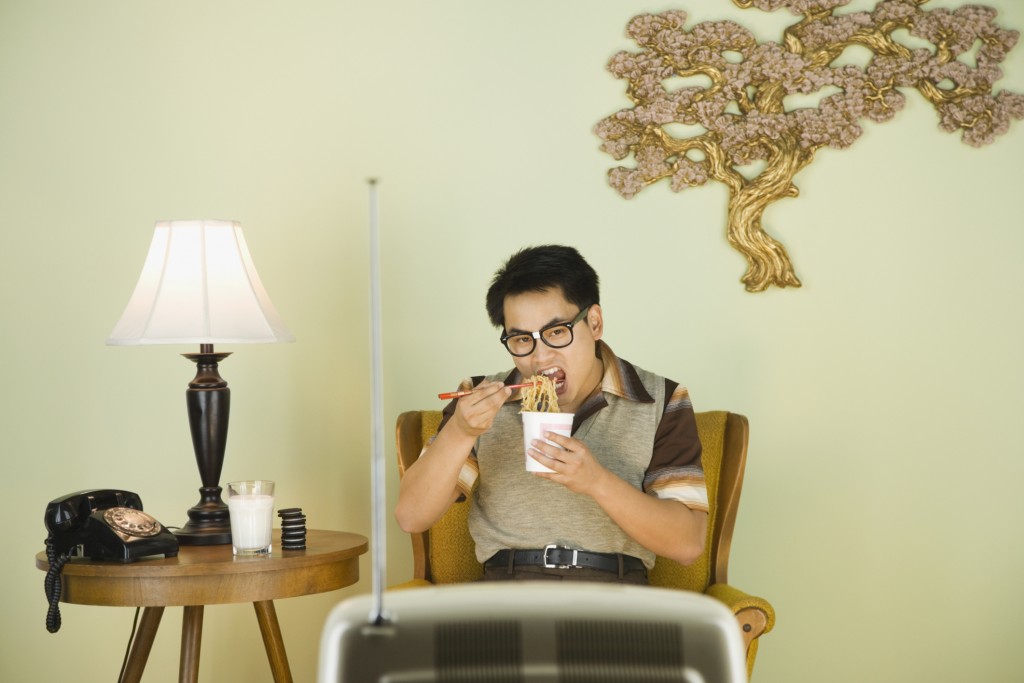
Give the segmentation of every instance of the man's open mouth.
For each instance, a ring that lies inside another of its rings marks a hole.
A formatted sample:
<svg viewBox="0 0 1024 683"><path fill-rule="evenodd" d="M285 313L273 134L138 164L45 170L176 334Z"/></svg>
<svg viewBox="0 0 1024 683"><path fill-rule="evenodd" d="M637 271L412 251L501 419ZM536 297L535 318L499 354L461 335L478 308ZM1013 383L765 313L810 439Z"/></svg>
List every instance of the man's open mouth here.
<svg viewBox="0 0 1024 683"><path fill-rule="evenodd" d="M566 375L564 370L558 367L554 367L544 370L540 373L549 378L554 382L556 388L556 392L560 393L565 390L566 382Z"/></svg>

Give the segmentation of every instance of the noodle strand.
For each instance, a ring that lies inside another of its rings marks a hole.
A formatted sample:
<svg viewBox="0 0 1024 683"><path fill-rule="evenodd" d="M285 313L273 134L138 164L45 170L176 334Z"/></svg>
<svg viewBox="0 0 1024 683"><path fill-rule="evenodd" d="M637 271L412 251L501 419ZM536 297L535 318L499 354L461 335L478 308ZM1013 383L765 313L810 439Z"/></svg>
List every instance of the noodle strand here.
<svg viewBox="0 0 1024 683"><path fill-rule="evenodd" d="M531 386L522 388L522 398L521 412L545 412L556 413L560 412L558 404L555 382L547 375L534 375L526 381L535 383Z"/></svg>

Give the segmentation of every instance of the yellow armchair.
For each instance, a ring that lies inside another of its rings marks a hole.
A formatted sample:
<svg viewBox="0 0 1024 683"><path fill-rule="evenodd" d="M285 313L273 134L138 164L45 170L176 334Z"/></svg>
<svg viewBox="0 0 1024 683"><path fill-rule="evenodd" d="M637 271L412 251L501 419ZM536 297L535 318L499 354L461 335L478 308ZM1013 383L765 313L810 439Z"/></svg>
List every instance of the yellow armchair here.
<svg viewBox="0 0 1024 683"><path fill-rule="evenodd" d="M751 675L760 637L774 627L775 616L773 607L764 599L743 592L727 584L727 568L743 479L749 430L747 419L742 415L721 411L696 413L698 430L703 448L703 461L709 500L709 520L705 551L696 562L686 567L659 556L649 578L650 585L696 591L709 595L721 601L735 613L747 648L747 670ZM474 544L468 530L468 505L453 505L428 532L411 534L414 559L414 578L393 588L399 588L474 581L482 575L484 569L475 557ZM424 443L436 433L441 417L440 411L410 411L401 414L397 420L396 441L400 476L419 457Z"/></svg>

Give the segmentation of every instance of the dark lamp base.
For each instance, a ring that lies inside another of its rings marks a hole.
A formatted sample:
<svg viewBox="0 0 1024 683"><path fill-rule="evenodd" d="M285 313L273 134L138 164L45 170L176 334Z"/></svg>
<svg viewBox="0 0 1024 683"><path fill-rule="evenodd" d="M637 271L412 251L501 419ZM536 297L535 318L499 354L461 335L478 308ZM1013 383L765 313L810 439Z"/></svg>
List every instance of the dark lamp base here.
<svg viewBox="0 0 1024 683"><path fill-rule="evenodd" d="M230 522L229 510L221 498L222 489L218 486L212 487L203 487L199 489L201 497L200 502L188 510L189 521L180 529L173 532L181 545L214 545L227 544L231 542Z"/></svg>
<svg viewBox="0 0 1024 683"><path fill-rule="evenodd" d="M173 532L180 545L225 545L231 543L231 535L229 526L221 527L198 528L189 523L182 528Z"/></svg>
<svg viewBox="0 0 1024 683"><path fill-rule="evenodd" d="M188 510L188 522L174 534L182 545L216 545L229 544L231 540L229 511L221 496L222 490L219 484L226 443L230 403L230 391L218 370L218 363L231 354L214 352L212 344L203 344L198 354L182 354L197 365L196 375L186 390L186 401L193 445L202 484L199 502Z"/></svg>

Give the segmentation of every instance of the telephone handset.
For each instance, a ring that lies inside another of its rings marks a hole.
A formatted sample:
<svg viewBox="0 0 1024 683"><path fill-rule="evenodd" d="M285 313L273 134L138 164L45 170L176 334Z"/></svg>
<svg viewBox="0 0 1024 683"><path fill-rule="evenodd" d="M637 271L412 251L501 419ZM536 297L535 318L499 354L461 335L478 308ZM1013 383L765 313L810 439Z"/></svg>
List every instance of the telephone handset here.
<svg viewBox="0 0 1024 683"><path fill-rule="evenodd" d="M98 560L130 562L152 555L177 556L179 547L178 540L170 531L142 509L141 499L136 493L112 489L96 489L71 493L51 501L45 511L44 522L48 531L46 550L50 567L45 580L45 590L51 605L47 617L47 629L52 633L60 629L59 600L61 593L61 570L70 557L78 556Z"/></svg>

